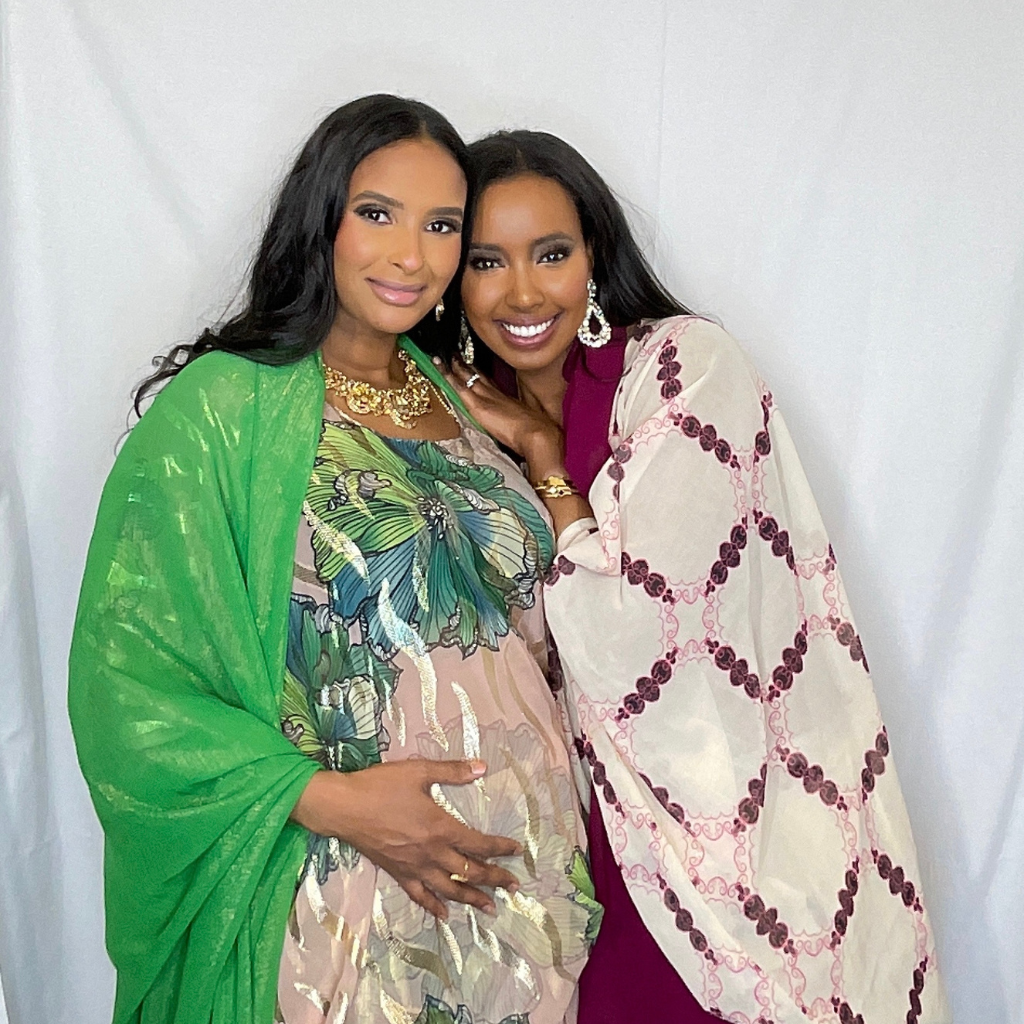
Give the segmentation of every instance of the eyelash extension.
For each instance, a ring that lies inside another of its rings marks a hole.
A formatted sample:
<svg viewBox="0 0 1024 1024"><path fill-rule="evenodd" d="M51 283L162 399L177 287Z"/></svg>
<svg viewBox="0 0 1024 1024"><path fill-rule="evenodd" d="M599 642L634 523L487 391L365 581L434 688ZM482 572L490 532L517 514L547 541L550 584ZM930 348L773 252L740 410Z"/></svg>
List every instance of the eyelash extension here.
<svg viewBox="0 0 1024 1024"><path fill-rule="evenodd" d="M370 215L377 214L382 214L386 217L391 218L388 210L378 205L364 205L356 208L355 212L357 215L374 223L382 223L382 221L376 219Z"/></svg>
<svg viewBox="0 0 1024 1024"><path fill-rule="evenodd" d="M449 233L461 234L462 228L461 222L447 219L440 219L431 222L428 228L434 225L441 225L448 229Z"/></svg>
<svg viewBox="0 0 1024 1024"><path fill-rule="evenodd" d="M391 219L390 211L380 205L364 205L356 208L354 212L360 217L376 224L390 223ZM461 222L451 219L440 218L429 223L427 227L434 233L445 233L460 234L462 230ZM439 226L445 230L438 231L432 230Z"/></svg>
<svg viewBox="0 0 1024 1024"><path fill-rule="evenodd" d="M476 271L484 271L492 269L500 265L496 257L489 256L470 256L467 262L469 267ZM491 266L485 266L482 264L491 264Z"/></svg>
<svg viewBox="0 0 1024 1024"><path fill-rule="evenodd" d="M546 251L539 257L538 262L560 262L570 256L573 250L571 246L559 246ZM552 256L557 256L558 260L548 260Z"/></svg>

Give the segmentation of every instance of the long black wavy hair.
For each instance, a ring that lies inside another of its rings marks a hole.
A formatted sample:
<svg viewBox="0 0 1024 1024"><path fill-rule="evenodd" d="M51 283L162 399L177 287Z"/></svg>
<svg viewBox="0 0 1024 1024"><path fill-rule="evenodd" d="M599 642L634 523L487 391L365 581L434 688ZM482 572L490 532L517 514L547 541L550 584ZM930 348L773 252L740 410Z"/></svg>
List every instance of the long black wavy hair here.
<svg viewBox="0 0 1024 1024"><path fill-rule="evenodd" d="M629 326L643 319L659 319L675 315L692 315L690 311L675 298L656 276L634 237L620 203L604 180L585 158L567 142L549 133L526 130L502 130L484 137L469 146L476 202L489 185L525 174L533 174L558 182L574 203L581 223L583 237L593 253L593 278L597 291L597 300L612 326Z"/></svg>
<svg viewBox="0 0 1024 1024"><path fill-rule="evenodd" d="M313 132L282 184L250 270L242 310L222 324L204 330L193 343L180 344L154 360L155 372L142 381L134 393L134 410L141 415L141 401L190 362L211 350L228 351L260 363L280 365L296 362L321 346L335 320L338 305L333 272L333 243L344 212L351 175L361 161L380 148L405 139L430 138L451 153L471 186L472 178L467 146L445 116L424 103L387 94L374 94L349 102L330 113ZM448 359L458 339L461 269L444 294L445 310L439 322L432 311L407 333L426 352ZM470 233L463 231L463 261L468 243Z"/></svg>

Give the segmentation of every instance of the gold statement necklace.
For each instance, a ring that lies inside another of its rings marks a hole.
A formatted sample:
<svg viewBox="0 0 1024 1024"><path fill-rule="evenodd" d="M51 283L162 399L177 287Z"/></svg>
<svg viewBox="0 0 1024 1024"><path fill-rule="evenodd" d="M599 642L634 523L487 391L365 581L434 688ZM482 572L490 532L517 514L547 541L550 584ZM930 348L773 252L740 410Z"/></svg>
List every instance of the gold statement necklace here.
<svg viewBox="0 0 1024 1024"><path fill-rule="evenodd" d="M387 416L400 428L412 430L416 421L431 410L431 390L430 383L405 351L398 348L398 356L402 362L407 382L399 388L378 388L364 381L353 380L340 371L323 363L325 386L345 402L350 410L358 415Z"/></svg>

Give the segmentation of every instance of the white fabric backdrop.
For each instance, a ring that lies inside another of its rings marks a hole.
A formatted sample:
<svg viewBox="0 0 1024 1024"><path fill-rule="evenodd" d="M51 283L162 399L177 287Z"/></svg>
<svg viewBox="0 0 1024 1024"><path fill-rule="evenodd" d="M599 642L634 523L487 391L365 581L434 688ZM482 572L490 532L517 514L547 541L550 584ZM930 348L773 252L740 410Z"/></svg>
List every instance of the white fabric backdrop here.
<svg viewBox="0 0 1024 1024"><path fill-rule="evenodd" d="M80 575L100 489L125 422L128 393L154 352L193 335L234 293L273 186L308 132L328 109L367 91L392 90L437 104L469 138L497 126L547 127L577 144L636 207L638 225L666 279L688 305L717 315L754 357L784 408L833 538L868 651L915 828L957 1024L1024 1023L1024 701L1020 700L1024 541L1024 6L1012 0L865 0L848 4L727 0L520 0L516 3L394 0L346 4L313 0L8 0L2 11L0 259L0 979L11 1024L106 1024L113 977L102 946L101 836L76 765L65 708L65 663Z"/></svg>

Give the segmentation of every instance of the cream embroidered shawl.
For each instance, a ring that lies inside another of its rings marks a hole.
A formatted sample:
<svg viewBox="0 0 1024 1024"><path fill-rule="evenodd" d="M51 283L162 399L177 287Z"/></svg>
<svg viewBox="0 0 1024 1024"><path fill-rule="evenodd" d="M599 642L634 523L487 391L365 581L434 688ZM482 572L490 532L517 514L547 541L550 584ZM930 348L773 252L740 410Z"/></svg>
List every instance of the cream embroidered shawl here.
<svg viewBox="0 0 1024 1024"><path fill-rule="evenodd" d="M922 900L914 842L864 654L822 522L785 425L763 383L731 337L709 321L686 317L661 321L630 345L610 427L613 454L590 490L598 529L578 525L564 533L546 595L547 616L561 655L577 748L597 789L611 845L643 920L697 999L732 1022L936 1023L950 1019L936 969L933 933Z"/></svg>

